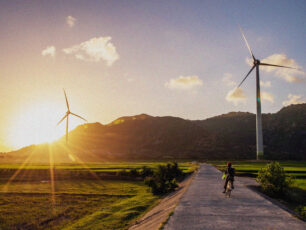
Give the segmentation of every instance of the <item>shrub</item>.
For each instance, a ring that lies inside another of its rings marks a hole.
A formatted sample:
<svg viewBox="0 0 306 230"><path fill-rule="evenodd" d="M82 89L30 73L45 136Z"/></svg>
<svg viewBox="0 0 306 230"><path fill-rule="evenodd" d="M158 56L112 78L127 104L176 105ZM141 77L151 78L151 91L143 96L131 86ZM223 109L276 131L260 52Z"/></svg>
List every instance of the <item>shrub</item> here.
<svg viewBox="0 0 306 230"><path fill-rule="evenodd" d="M167 166L168 178L178 178L182 176L183 174L182 170L180 168L179 170L178 163L176 162L172 163L168 163Z"/></svg>
<svg viewBox="0 0 306 230"><path fill-rule="evenodd" d="M148 178L145 180L145 184L147 184L150 188L151 186L151 190L154 195L160 195L165 194L169 192L174 191L178 186L176 180L176 179L169 180L165 181L159 181L155 179L157 178L150 177L152 178Z"/></svg>
<svg viewBox="0 0 306 230"><path fill-rule="evenodd" d="M144 166L140 169L139 174L140 176L144 178L153 176L154 173L152 169L146 166Z"/></svg>
<svg viewBox="0 0 306 230"><path fill-rule="evenodd" d="M138 177L139 175L138 171L135 169L131 169L129 173L130 175L130 176L134 177Z"/></svg>
<svg viewBox="0 0 306 230"><path fill-rule="evenodd" d="M116 174L118 176L129 176L129 172L124 169L125 170L117 171Z"/></svg>
<svg viewBox="0 0 306 230"><path fill-rule="evenodd" d="M258 176L256 180L260 183L262 190L266 193L272 196L279 196L283 195L287 191L291 184L291 179L286 179L286 175L284 170L280 165L278 162L273 162L271 163L266 165L266 167L261 169L258 174Z"/></svg>
<svg viewBox="0 0 306 230"><path fill-rule="evenodd" d="M146 178L145 183L146 184L151 188L153 194L158 195L165 194L169 192L174 191L176 187L178 187L176 179L182 176L183 174L181 170L178 167L177 163L169 163L165 166L163 165L159 165L157 169L154 173L152 177L150 177Z"/></svg>
<svg viewBox="0 0 306 230"><path fill-rule="evenodd" d="M306 206L300 205L294 210L297 211L305 220L306 218Z"/></svg>

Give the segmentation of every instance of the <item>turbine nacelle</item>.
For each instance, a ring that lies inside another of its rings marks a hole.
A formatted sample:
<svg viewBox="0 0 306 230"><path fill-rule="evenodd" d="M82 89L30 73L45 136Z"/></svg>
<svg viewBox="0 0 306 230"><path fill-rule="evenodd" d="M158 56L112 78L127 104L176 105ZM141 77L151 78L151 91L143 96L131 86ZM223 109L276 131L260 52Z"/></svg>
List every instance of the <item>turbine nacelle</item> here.
<svg viewBox="0 0 306 230"><path fill-rule="evenodd" d="M255 66L258 65L260 65L260 60L256 59L254 59L254 62L253 62Z"/></svg>

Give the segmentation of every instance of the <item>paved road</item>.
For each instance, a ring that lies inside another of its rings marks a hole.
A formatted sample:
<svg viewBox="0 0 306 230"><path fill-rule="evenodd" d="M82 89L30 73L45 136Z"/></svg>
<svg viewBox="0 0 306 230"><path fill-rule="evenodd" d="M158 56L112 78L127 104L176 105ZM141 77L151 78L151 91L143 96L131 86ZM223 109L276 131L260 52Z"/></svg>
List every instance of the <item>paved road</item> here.
<svg viewBox="0 0 306 230"><path fill-rule="evenodd" d="M235 185L235 189L232 194L231 198L226 198L222 192L223 187L222 174L217 169L210 165L202 164L198 173L187 191L183 196L173 215L169 220L164 229L167 230L206 229L212 230L239 229L244 229L289 230L306 230L306 223L292 216L287 212L264 198L255 192L246 187L244 178L236 178Z"/></svg>

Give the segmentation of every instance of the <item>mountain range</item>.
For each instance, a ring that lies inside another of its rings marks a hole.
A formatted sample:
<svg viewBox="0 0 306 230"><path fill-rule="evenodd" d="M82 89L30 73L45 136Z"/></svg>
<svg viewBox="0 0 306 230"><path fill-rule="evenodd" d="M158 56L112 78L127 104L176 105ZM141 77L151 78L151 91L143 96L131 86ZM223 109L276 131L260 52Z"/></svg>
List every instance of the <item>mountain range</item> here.
<svg viewBox="0 0 306 230"><path fill-rule="evenodd" d="M0 161L11 162L22 162L26 160L33 162L49 162L51 155L54 162L68 162L79 161L83 162L161 160L181 160L185 159L204 160L219 160L223 159L242 160L256 159L256 119L255 114L244 112L232 112L203 120L186 120L181 118L168 116L162 117L156 117L144 114L132 116L121 117L106 125L98 123L90 123L79 126L69 133L69 142L67 146L64 137L52 144L33 145L5 154L1 154ZM263 114L263 128L265 157L269 159L306 160L306 103L284 107L276 113L270 114Z"/></svg>

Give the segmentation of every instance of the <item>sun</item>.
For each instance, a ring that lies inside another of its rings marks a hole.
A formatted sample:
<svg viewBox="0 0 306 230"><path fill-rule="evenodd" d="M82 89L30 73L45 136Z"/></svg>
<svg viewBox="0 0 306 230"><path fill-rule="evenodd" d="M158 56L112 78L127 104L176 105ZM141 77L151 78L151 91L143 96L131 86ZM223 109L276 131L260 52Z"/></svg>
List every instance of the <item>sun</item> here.
<svg viewBox="0 0 306 230"><path fill-rule="evenodd" d="M38 144L48 142L52 142L56 140L65 135L65 124L56 125L59 120L64 116L66 111L64 105L53 102L42 102L31 106L25 109L19 113L12 116L12 124L9 129L8 142L15 148L19 148L30 145L34 144ZM69 119L70 125L70 130L76 127L79 123L73 119Z"/></svg>

